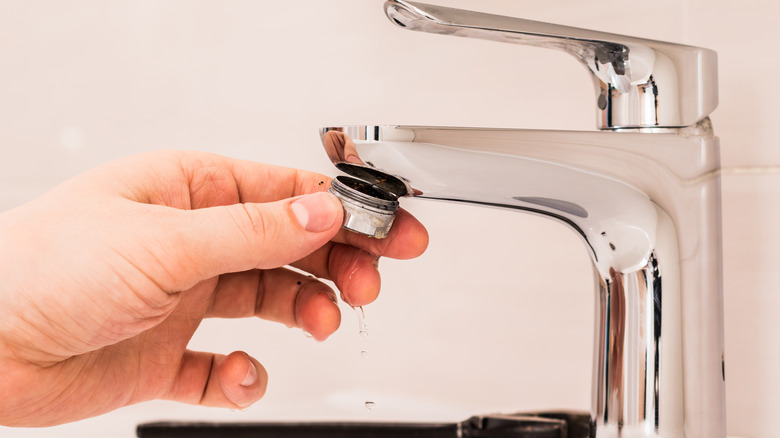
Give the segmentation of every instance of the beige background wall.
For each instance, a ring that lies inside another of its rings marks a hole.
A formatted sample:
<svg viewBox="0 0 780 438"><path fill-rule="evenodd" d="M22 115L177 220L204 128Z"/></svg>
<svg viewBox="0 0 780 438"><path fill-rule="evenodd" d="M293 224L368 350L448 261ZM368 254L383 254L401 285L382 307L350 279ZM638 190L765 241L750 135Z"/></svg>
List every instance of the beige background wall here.
<svg viewBox="0 0 780 438"><path fill-rule="evenodd" d="M5 210L37 196L68 177L113 158L160 148L192 149L333 173L317 138L319 126L346 124L419 124L592 130L594 126L591 83L586 71L564 53L401 31L386 21L379 0L268 1L4 1L0 1L0 208ZM590 261L577 237L559 224L525 215L412 200L405 205L428 225L431 235L431 248L422 258L409 262L383 261L384 284L382 297L366 309L370 337L358 337L355 314L345 307L342 330L321 345L292 330L262 321L207 321L193 341L193 348L225 352L243 348L265 363L272 378L266 399L244 412L232 412L158 402L145 403L79 423L43 430L0 429L0 436L132 437L136 423L162 419L211 419L237 421L330 419L431 421L464 419L472 414L554 408L589 409L593 293ZM722 143L723 173L728 428L730 435L776 437L776 418L780 408L780 330L776 323L780 304L774 263L780 256L780 154L775 129L780 113L776 80L780 73L775 44L780 4L772 1L682 0L640 1L452 0L452 6L708 47L719 52L721 104L711 118ZM370 413L362 405L366 399L377 403ZM360 359L360 349L368 349L370 358Z"/></svg>

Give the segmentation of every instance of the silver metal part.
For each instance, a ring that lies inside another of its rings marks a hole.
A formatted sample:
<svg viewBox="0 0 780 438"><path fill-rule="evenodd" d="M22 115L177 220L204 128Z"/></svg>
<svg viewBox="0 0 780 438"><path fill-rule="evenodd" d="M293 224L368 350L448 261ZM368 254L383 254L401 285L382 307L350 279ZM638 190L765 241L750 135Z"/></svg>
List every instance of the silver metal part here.
<svg viewBox="0 0 780 438"><path fill-rule="evenodd" d="M393 175L392 185L409 196L528 212L561 221L579 235L591 255L596 273L596 319L590 438L725 438L725 397L719 143L707 118L718 103L716 54L711 50L399 0L386 1L384 10L393 23L405 29L561 49L577 57L593 74L600 131L592 132L368 125L323 128L320 133L327 154L338 168L360 179L375 173Z"/></svg>
<svg viewBox="0 0 780 438"><path fill-rule="evenodd" d="M395 195L375 185L353 178L345 176L337 176L332 182L329 191L339 198L344 209L344 218L342 226L349 230L381 239L387 236L392 226L399 203Z"/></svg>
<svg viewBox="0 0 780 438"><path fill-rule="evenodd" d="M563 223L580 236L593 261L597 279L592 407L593 438L725 438L725 417L723 359L723 328L718 141L709 130L679 129L662 132L558 131L402 126L327 127L322 131L325 148L334 143L351 145L357 158L407 183L416 198L494 207L540 215Z"/></svg>
<svg viewBox="0 0 780 438"><path fill-rule="evenodd" d="M594 80L599 129L689 126L708 116L717 106L717 56L714 51L702 48L601 32L516 18L482 13L402 0L390 0L385 3L385 12L394 24L407 29L446 35L452 35L563 50L572 55L589 70Z"/></svg>

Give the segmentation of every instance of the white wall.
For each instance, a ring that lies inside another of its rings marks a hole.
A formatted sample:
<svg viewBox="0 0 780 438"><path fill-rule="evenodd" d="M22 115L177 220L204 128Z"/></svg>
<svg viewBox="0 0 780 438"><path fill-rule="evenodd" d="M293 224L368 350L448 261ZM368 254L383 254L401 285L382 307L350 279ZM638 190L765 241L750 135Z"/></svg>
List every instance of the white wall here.
<svg viewBox="0 0 780 438"><path fill-rule="evenodd" d="M587 72L564 53L402 31L386 22L379 0L341 0L292 2L152 0L136 1L2 1L0 12L0 210L10 208L36 196L70 176L116 157L161 148L196 149L334 174L317 138L319 126L350 124L420 124L593 130L593 93ZM409 200L405 205L429 227L432 245L424 257L410 262L383 261L384 283L381 299L366 309L371 336L360 339L354 314L346 307L342 330L321 345L295 331L262 321L207 321L193 341L193 348L224 352L242 348L263 361L272 377L266 399L244 412L234 412L157 402L145 403L79 423L43 430L0 429L0 436L133 436L135 423L161 419L214 419L236 421L326 419L435 421L464 419L471 414L552 408L589 409L593 287L589 261L577 237L562 226L542 219L507 212ZM779 258L780 152L773 127L780 114L775 80L780 73L775 47L780 4L766 0L661 0L651 5L638 1L452 0L452 6L707 47L719 52L721 103L712 118L722 145L723 167L728 434L771 438L780 404L780 332L775 323L780 307L773 263ZM366 398L377 402L371 413L361 406ZM364 347L371 353L367 361L358 356Z"/></svg>

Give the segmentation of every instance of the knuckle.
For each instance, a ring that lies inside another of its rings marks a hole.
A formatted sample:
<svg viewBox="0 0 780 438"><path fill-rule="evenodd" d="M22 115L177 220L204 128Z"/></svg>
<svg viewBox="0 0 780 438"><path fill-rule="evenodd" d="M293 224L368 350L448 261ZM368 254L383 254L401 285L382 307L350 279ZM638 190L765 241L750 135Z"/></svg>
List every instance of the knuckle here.
<svg viewBox="0 0 780 438"><path fill-rule="evenodd" d="M241 231L246 243L249 247L262 246L266 243L269 237L274 235L275 231L275 221L268 219L263 211L257 205L251 204L238 204L239 218L236 219L237 225Z"/></svg>

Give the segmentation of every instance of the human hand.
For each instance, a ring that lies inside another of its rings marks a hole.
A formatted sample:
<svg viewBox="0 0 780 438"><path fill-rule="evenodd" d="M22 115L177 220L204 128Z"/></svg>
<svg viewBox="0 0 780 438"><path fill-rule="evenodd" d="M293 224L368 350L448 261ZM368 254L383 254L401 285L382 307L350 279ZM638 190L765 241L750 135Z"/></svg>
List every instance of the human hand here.
<svg viewBox="0 0 780 438"><path fill-rule="evenodd" d="M427 245L427 231L410 215L401 209L388 238L379 240L341 230L342 210L337 198L325 192L330 179L316 174L200 153L164 152L141 155L107 164L68 181L38 199L0 215L0 270L4 281L0 294L0 424L15 426L48 426L97 415L132 403L159 398L209 406L246 407L263 396L268 376L258 361L239 351L225 355L187 350L187 344L203 318L258 317L302 328L320 341L328 337L341 324L333 290L316 279L281 267L290 265L335 283L345 301L357 307L375 300L381 281L376 266L379 255L402 259L419 256Z"/></svg>

